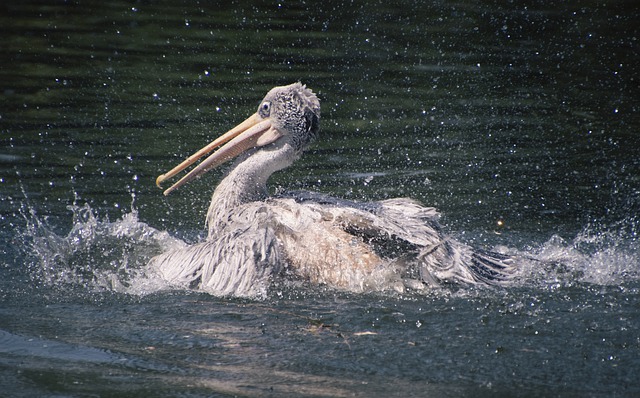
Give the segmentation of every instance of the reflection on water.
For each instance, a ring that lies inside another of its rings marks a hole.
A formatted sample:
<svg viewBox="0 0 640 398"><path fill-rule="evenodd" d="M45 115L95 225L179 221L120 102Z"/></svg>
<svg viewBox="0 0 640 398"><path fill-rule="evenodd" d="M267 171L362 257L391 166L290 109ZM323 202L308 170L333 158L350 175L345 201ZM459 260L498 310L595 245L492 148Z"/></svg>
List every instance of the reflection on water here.
<svg viewBox="0 0 640 398"><path fill-rule="evenodd" d="M552 5L524 2L385 4L326 1L312 8L300 3L229 4L117 2L86 4L28 1L1 5L0 83L0 240L10 243L0 246L0 386L13 395L66 395L136 393L148 395L394 395L576 395L636 395L639 391L638 303L640 163L638 155L638 10L633 2ZM149 257L163 247L201 240L204 216L216 176L201 179L179 194L165 199L153 184L156 176L253 111L267 89L300 80L318 92L323 104L322 137L296 165L272 179L274 188L309 189L355 200L410 196L439 208L456 237L482 247L504 246L563 266L527 270L530 280L507 290L444 289L421 296L355 296L302 285L277 286L265 301L243 301L172 290L140 272Z"/></svg>
<svg viewBox="0 0 640 398"><path fill-rule="evenodd" d="M58 360L70 361L93 362L97 363L104 362L113 362L117 361L117 357L96 349L75 347L68 344L34 338L27 338L19 336L0 330L0 353L7 355L13 355L29 357L43 357Z"/></svg>

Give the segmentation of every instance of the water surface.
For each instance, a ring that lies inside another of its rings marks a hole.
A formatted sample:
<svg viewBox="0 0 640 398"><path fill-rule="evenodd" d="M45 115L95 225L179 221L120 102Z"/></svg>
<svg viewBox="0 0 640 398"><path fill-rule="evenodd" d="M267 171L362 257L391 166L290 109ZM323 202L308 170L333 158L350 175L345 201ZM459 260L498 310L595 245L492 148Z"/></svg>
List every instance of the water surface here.
<svg viewBox="0 0 640 398"><path fill-rule="evenodd" d="M0 7L0 143L0 385L8 396L151 396L273 395L320 396L636 396L640 391L639 242L640 178L638 12L634 2L587 2L577 5L524 2L446 2L382 4L366 2L274 3L217 5L176 2L23 2ZM525 270L523 281L507 289L442 288L424 295L396 294L358 295L284 282L259 301L215 297L199 292L171 289L141 273L147 260L168 245L202 240L208 200L219 175L212 173L166 199L154 185L154 178L250 114L270 87L301 81L316 91L322 102L322 136L298 163L272 178L273 189L308 189L360 201L409 196L441 209L447 230L460 239L482 248L499 248L538 257L560 265Z"/></svg>

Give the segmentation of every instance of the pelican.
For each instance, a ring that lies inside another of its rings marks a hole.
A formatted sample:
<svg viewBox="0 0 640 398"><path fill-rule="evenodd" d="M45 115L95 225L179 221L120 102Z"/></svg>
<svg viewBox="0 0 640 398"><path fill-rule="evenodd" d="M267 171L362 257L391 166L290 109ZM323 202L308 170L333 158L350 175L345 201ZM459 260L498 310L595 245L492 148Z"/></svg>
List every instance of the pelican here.
<svg viewBox="0 0 640 398"><path fill-rule="evenodd" d="M158 177L156 182L159 186L217 148L219 148L165 191L166 195L223 163L235 159L226 175L215 188L206 218L208 237L202 242L169 251L153 258L150 265L161 277L174 284L200 289L219 295L250 296L264 295L275 278L287 278L354 292L414 289L418 290L444 284L469 284L504 285L512 279L516 270L513 258L495 252L476 250L446 235L438 222L439 215L435 208L422 206L414 200L402 198L363 203L339 199L318 193L302 192L267 196L267 180L275 172L289 167L318 136L320 117L320 101L310 89L300 82L271 89L260 103L256 113L194 154L170 171Z"/></svg>

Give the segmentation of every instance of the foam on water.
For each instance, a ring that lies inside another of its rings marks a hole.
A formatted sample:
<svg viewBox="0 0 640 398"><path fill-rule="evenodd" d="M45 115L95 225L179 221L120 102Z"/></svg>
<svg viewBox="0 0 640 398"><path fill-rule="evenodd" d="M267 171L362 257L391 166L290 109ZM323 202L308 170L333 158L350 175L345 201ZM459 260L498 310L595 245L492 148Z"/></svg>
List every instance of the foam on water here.
<svg viewBox="0 0 640 398"><path fill-rule="evenodd" d="M30 261L29 268L32 280L37 284L49 287L76 289L80 287L91 292L108 291L137 295L144 295L167 289L186 288L169 284L146 266L151 258L167 250L183 248L186 243L169 235L167 231L160 231L139 220L137 211L134 207L120 219L111 221L99 217L89 204L82 206L69 206L72 216L72 227L66 235L58 234L32 207L25 211L26 226L22 234L23 246ZM638 225L635 219L631 218L606 227L594 225L586 226L573 240L568 241L556 235L543 244L525 250L505 249L500 250L525 259L516 285L545 288L568 286L578 283L602 285L613 285L638 279L640 275L640 246L637 233Z"/></svg>

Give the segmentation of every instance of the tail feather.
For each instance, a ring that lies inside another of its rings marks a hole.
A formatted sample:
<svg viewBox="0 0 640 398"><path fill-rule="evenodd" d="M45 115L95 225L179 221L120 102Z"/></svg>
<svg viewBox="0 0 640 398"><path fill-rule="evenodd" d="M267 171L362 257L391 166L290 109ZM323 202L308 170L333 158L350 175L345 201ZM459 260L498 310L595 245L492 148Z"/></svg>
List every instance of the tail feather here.
<svg viewBox="0 0 640 398"><path fill-rule="evenodd" d="M503 284L511 280L515 272L515 262L512 257L499 253L490 251L474 250L471 256L471 260L469 264L469 269L473 274L475 279L483 283L490 285L496 285Z"/></svg>
<svg viewBox="0 0 640 398"><path fill-rule="evenodd" d="M420 264L420 278L427 285L439 285L451 283L474 285L504 285L511 281L517 269L514 258L497 252L477 250L454 240L446 239L436 245L424 250L418 257Z"/></svg>

